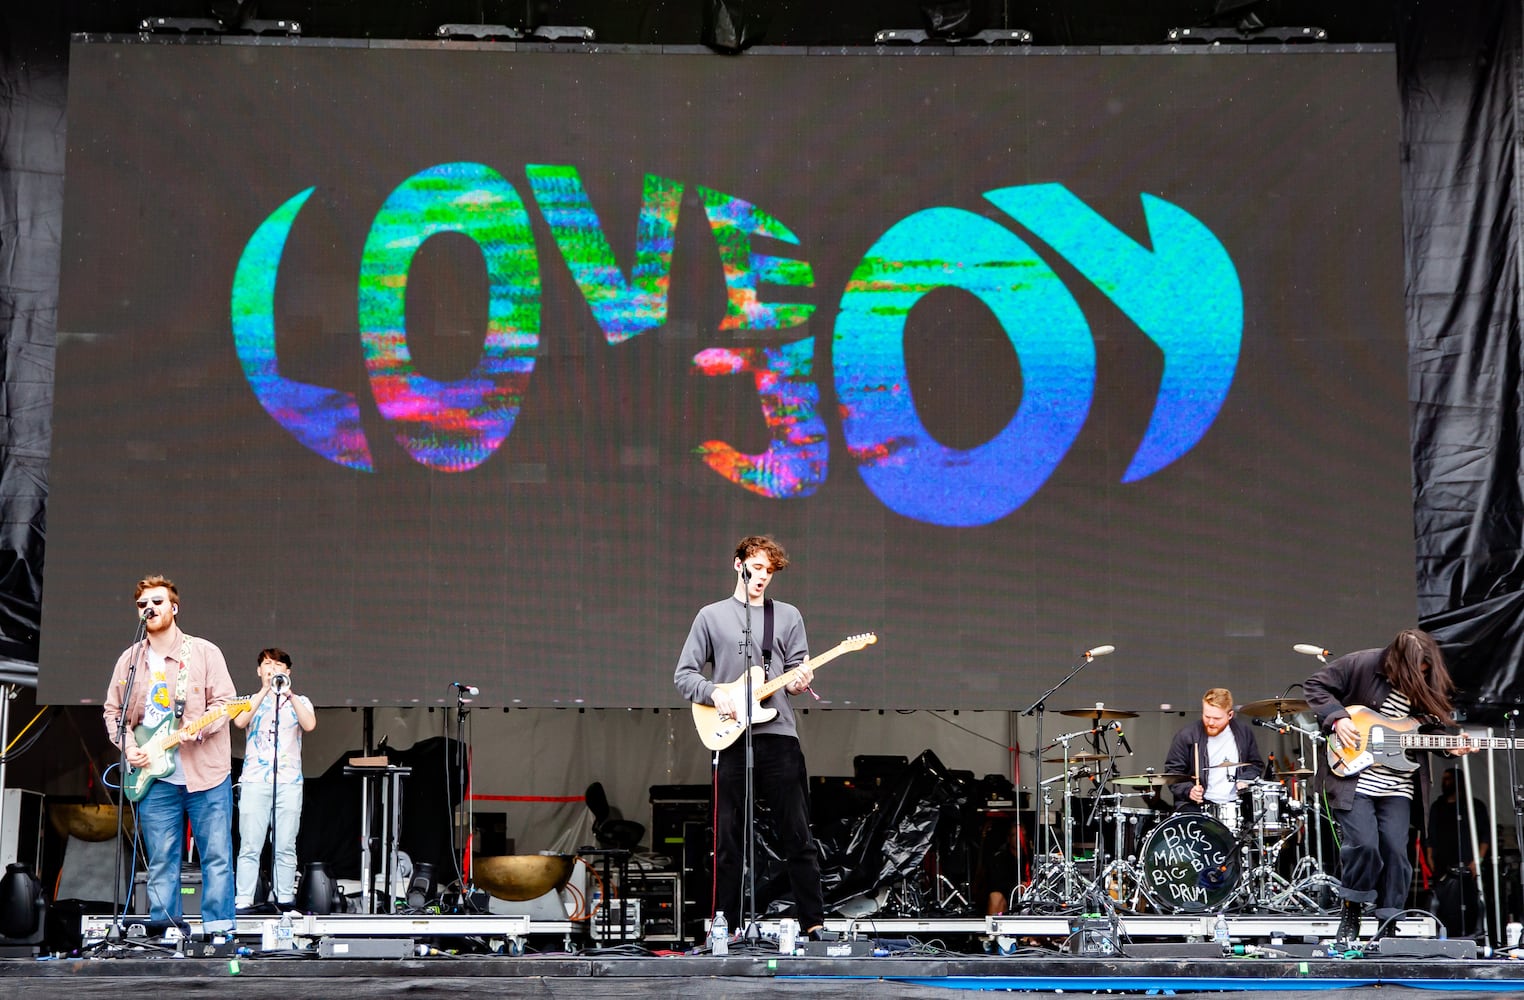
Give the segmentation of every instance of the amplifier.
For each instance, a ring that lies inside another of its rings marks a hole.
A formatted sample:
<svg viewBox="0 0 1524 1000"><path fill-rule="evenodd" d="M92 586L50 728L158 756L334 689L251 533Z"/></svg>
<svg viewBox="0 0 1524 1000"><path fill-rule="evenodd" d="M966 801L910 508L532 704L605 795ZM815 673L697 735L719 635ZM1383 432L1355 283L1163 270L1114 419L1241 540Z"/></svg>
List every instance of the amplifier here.
<svg viewBox="0 0 1524 1000"><path fill-rule="evenodd" d="M199 867L188 867L182 869L180 882L181 910L183 916L198 916L201 911L202 883L202 873ZM140 871L135 875L130 914L135 915L148 915L149 909L147 883L148 873Z"/></svg>

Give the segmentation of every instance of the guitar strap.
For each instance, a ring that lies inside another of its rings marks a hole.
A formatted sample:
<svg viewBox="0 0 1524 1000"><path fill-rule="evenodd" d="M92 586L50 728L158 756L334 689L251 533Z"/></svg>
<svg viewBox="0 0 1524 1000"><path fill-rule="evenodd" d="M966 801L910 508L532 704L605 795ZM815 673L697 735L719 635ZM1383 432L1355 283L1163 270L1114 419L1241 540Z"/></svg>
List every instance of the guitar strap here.
<svg viewBox="0 0 1524 1000"><path fill-rule="evenodd" d="M764 670L764 677L768 676L772 655L774 628L774 601L768 597L764 602L764 621L762 651Z"/></svg>
<svg viewBox="0 0 1524 1000"><path fill-rule="evenodd" d="M180 658L177 671L177 679L174 703L174 717L177 723L183 719L187 698L189 670L188 660L190 648L189 638L182 633L182 642L180 652Z"/></svg>

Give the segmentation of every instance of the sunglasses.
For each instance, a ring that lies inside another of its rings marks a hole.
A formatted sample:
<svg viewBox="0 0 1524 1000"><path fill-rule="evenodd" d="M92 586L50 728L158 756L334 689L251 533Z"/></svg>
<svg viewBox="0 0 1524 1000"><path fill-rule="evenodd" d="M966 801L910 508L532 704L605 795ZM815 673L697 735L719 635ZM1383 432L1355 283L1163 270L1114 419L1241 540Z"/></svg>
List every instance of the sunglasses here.
<svg viewBox="0 0 1524 1000"><path fill-rule="evenodd" d="M140 599L135 602L138 609L145 609L149 606L150 600L144 599ZM151 603L156 607L164 605L167 599L161 597L151 598Z"/></svg>

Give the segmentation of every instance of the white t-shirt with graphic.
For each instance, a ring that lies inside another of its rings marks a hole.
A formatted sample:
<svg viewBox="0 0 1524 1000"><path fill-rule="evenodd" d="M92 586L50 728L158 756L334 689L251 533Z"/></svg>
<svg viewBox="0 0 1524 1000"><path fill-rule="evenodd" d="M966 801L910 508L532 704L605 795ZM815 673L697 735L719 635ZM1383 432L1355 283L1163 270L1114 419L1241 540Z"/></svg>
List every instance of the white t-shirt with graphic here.
<svg viewBox="0 0 1524 1000"><path fill-rule="evenodd" d="M303 732L290 695L272 693L262 699L247 728L245 755L241 781L250 784L271 784L276 775L280 784L302 783L301 749ZM304 696L297 697L310 712L312 703ZM280 760L277 768L275 761L277 742ZM279 701L278 711L272 706Z"/></svg>

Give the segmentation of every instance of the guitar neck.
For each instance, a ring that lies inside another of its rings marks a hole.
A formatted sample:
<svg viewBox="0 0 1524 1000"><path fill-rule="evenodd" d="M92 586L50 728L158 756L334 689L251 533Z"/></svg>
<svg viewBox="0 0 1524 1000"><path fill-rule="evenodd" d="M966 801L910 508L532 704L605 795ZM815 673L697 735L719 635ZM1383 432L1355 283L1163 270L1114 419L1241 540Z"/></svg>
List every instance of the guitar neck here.
<svg viewBox="0 0 1524 1000"><path fill-rule="evenodd" d="M766 682L756 689L754 696L757 701L761 701L785 686L797 675L799 667L788 669L776 678ZM813 669L817 669L851 649L850 643L843 642L817 657L808 659L806 663Z"/></svg>
<svg viewBox="0 0 1524 1000"><path fill-rule="evenodd" d="M193 722L185 725L171 734L165 741L165 749L172 747L197 734L203 729L228 713L229 706L223 705L211 708Z"/></svg>
<svg viewBox="0 0 1524 1000"><path fill-rule="evenodd" d="M1511 740L1507 738L1474 737L1446 734L1404 734L1399 737L1399 746L1404 749L1443 750L1467 747L1478 749L1513 749L1516 744L1524 744L1524 740Z"/></svg>

